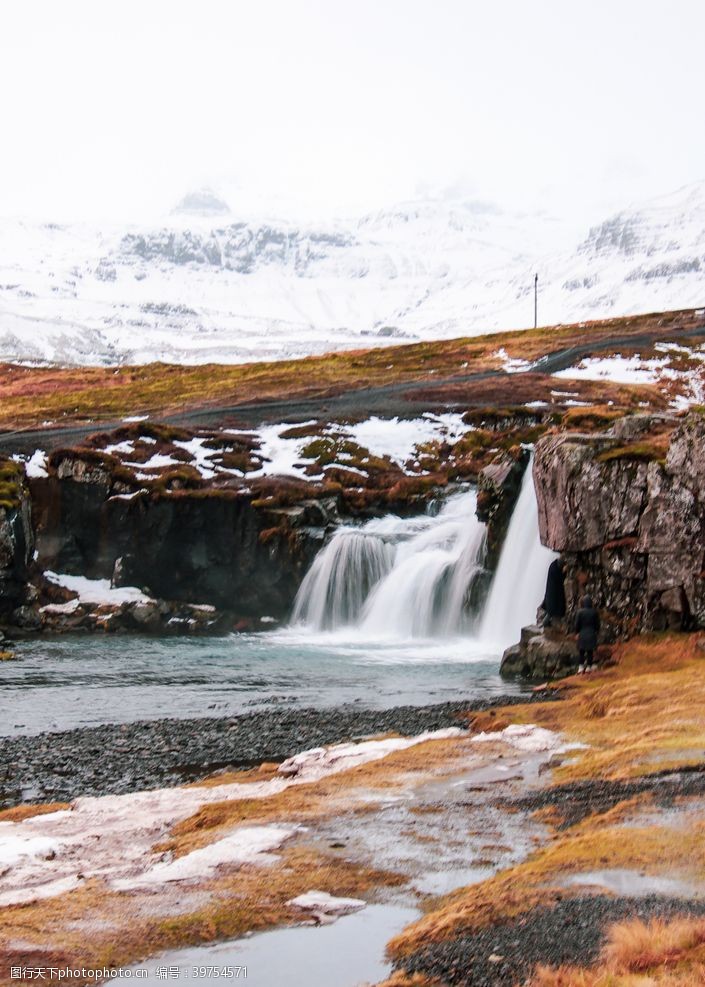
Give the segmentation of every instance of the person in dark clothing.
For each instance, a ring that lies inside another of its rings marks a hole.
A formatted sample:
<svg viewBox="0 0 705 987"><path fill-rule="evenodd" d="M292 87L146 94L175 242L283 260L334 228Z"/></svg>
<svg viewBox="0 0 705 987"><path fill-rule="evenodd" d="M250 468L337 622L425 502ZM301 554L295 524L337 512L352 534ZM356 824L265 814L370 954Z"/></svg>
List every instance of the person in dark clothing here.
<svg viewBox="0 0 705 987"><path fill-rule="evenodd" d="M598 643L598 635L600 627L600 618L589 596L583 596L582 604L575 617L575 629L577 633L577 639L580 656L580 664L579 671L587 670L594 662L594 652Z"/></svg>
<svg viewBox="0 0 705 987"><path fill-rule="evenodd" d="M563 564L560 557L552 561L548 569L544 599L541 605L545 615L543 622L543 626L551 626L554 619L559 619L565 616L566 610L566 602L564 584L564 575Z"/></svg>

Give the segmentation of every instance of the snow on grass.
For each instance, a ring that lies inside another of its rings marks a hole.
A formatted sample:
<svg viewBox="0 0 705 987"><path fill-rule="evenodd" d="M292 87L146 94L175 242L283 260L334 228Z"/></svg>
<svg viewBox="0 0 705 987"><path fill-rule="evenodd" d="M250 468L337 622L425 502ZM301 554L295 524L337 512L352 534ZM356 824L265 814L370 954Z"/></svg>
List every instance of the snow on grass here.
<svg viewBox="0 0 705 987"><path fill-rule="evenodd" d="M174 441L175 446L184 450L194 458L189 465L195 467L204 478L211 479L216 476L218 469L212 462L211 457L218 455L218 450L208 449L204 446L205 438L194 437L193 439L186 441Z"/></svg>
<svg viewBox="0 0 705 987"><path fill-rule="evenodd" d="M447 413L435 415L428 413L419 418L406 420L398 418L384 419L373 416L364 421L345 427L345 431L355 442L369 450L372 455L389 458L401 466L411 457L416 445L439 439L454 443L468 431L468 426L463 422L462 415L457 413Z"/></svg>
<svg viewBox="0 0 705 987"><path fill-rule="evenodd" d="M15 462L24 463L27 478L41 478L48 477L46 452L37 448L30 458L20 455L14 455L12 458Z"/></svg>
<svg viewBox="0 0 705 987"><path fill-rule="evenodd" d="M272 852L277 849L296 832L298 827L257 826L240 828L236 832L207 846L173 860L161 861L137 876L114 880L111 887L120 891L159 886L165 883L188 880L202 880L212 875L219 866L227 864L269 864L277 859Z"/></svg>
<svg viewBox="0 0 705 987"><path fill-rule="evenodd" d="M341 897L335 897L326 892L317 890L311 890L288 901L287 904L298 908L313 915L319 919L326 918L330 919L360 910L366 906L366 902L361 899Z"/></svg>
<svg viewBox="0 0 705 987"><path fill-rule="evenodd" d="M49 837L25 835L9 835L0 841L0 874L5 873L18 864L24 861L37 859L46 860L55 854L59 845L57 841Z"/></svg>
<svg viewBox="0 0 705 987"><path fill-rule="evenodd" d="M401 467L411 458L417 445L436 440L455 442L470 430L459 413L447 413L435 415L428 413L414 419L371 417L358 423L321 425L320 435L349 440L366 450L374 457L387 458ZM261 442L260 454L266 459L261 469L248 475L254 477L269 475L291 475L306 479L315 478L305 472L305 467L316 461L302 457L302 452L316 437L285 438L281 434L291 428L291 424L278 424L263 427L256 432ZM351 466L342 455L335 463L329 464L366 476L364 470ZM316 420L303 423L302 427L316 425Z"/></svg>
<svg viewBox="0 0 705 987"><path fill-rule="evenodd" d="M44 573L47 580L70 591L78 594L79 601L83 603L119 605L125 603L143 603L152 602L150 597L146 596L142 591L135 587L126 587L112 588L108 579L89 579L83 576L76 576L65 574L58 574L48 570Z"/></svg>
<svg viewBox="0 0 705 987"><path fill-rule="evenodd" d="M681 392L674 395L670 405L676 410L684 410L693 404L702 404L705 400L705 352L702 348L692 349L673 343L658 343L654 348L658 351L664 353L663 357L642 358L638 353L628 357L618 355L603 357L589 357L582 360L576 366L556 372L553 376L561 379L608 380L613 383L632 384L661 384L670 381L677 385ZM701 366L697 368L678 366L678 360L683 357L699 362Z"/></svg>
<svg viewBox="0 0 705 987"><path fill-rule="evenodd" d="M636 384L649 384L656 383L669 361L656 359L642 360L639 355L629 357L615 356L595 358L586 358L574 367L556 372L553 376L559 378L595 380L608 380L613 383Z"/></svg>
<svg viewBox="0 0 705 987"><path fill-rule="evenodd" d="M430 740L448 739L462 735L463 731L458 728L448 728L408 738L400 737L366 741L358 743L339 744L331 747L314 748L300 753L284 761L278 768L278 772L287 777L295 777L302 781L315 781L333 771L346 770L384 757L393 752L407 749L412 746Z"/></svg>
<svg viewBox="0 0 705 987"><path fill-rule="evenodd" d="M526 753L539 753L564 751L581 745L565 745L560 735L550 730L531 724L525 725L513 724L500 731L487 733L483 732L471 738L473 743L481 743L501 741L516 749Z"/></svg>
<svg viewBox="0 0 705 987"><path fill-rule="evenodd" d="M289 760L297 771L261 781L151 790L128 794L78 798L70 809L33 817L18 822L0 822L0 906L50 897L96 875L116 889L123 890L149 886L155 888L174 881L197 881L209 877L219 866L246 863L268 863L268 855L297 829L289 826L236 827L219 841L175 860L154 854L153 847L165 839L175 825L208 804L231 800L268 798L294 786L337 773L426 741L462 735L463 731L455 727L405 738L395 738L314 749Z"/></svg>
<svg viewBox="0 0 705 987"><path fill-rule="evenodd" d="M503 367L506 373L518 373L528 371L531 367L531 362L520 358L511 358L505 348L500 348L492 356L502 361Z"/></svg>

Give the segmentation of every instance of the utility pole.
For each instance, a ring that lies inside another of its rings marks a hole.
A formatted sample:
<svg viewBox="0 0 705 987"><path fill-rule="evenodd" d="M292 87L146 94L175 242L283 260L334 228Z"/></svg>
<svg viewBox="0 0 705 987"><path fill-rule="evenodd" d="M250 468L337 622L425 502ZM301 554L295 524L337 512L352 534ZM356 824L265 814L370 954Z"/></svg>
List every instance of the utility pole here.
<svg viewBox="0 0 705 987"><path fill-rule="evenodd" d="M538 274L536 272L534 282L534 328L537 329L537 306L538 284Z"/></svg>

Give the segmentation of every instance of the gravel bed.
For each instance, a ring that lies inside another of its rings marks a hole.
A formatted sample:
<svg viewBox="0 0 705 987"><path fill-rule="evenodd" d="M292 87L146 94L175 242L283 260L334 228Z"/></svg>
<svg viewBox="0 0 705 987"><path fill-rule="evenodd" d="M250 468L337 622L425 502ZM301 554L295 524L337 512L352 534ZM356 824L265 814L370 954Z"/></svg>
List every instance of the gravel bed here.
<svg viewBox="0 0 705 987"><path fill-rule="evenodd" d="M202 777L223 767L248 767L263 761L278 761L309 748L392 731L407 735L458 725L458 713L547 698L539 693L528 696L505 696L424 706L405 706L382 710L369 710L348 706L323 710L311 709L272 708L229 718L167 719L95 727L0 739L0 807L48 801L68 801L80 795L118 794L143 789L175 785Z"/></svg>
<svg viewBox="0 0 705 987"><path fill-rule="evenodd" d="M642 794L652 795L654 805L664 808L671 807L677 797L690 797L705 794L705 763L699 765L675 771L662 771L630 781L589 780L561 785L535 791L521 797L497 801L496 805L526 811L531 811L551 806L557 809L562 818L558 828L566 829L580 822L589 815L603 813L623 801Z"/></svg>
<svg viewBox="0 0 705 987"><path fill-rule="evenodd" d="M607 927L614 922L632 918L672 917L678 915L705 915L705 902L655 896L635 898L598 895L564 899L552 907L543 907L521 916L516 922L480 930L473 934L435 944L404 959L399 966L409 973L420 973L436 978L449 987L512 987L525 981L538 963L553 965L568 964L587 965L595 962L605 939Z"/></svg>

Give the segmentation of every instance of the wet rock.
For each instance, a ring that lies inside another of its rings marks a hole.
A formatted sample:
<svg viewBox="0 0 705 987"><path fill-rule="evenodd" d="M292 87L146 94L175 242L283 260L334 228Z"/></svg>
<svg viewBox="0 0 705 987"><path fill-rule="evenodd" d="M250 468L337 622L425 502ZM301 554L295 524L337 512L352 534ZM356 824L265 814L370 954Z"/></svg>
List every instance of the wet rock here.
<svg viewBox="0 0 705 987"><path fill-rule="evenodd" d="M282 506L243 490L214 488L144 491L135 496L112 496L125 469L95 448L57 451L50 459L50 476L32 481L31 491L35 508L38 551L42 567L56 571L110 579L113 586L137 586L156 597L186 603L210 604L256 619L265 614L281 619L288 615L301 579L322 543L326 530L337 522L335 497L300 498L298 503ZM134 614L133 629L150 629L157 624L154 615L141 611Z"/></svg>
<svg viewBox="0 0 705 987"><path fill-rule="evenodd" d="M18 608L12 612L10 619L11 624L19 629L32 631L37 630L41 627L42 623L41 617L33 607L25 605Z"/></svg>
<svg viewBox="0 0 705 987"><path fill-rule="evenodd" d="M12 473L13 479L12 485L7 481L0 485L11 490L5 503L0 495L0 620L7 620L12 611L23 606L27 598L27 581L31 572L31 561L34 548L29 494L22 472ZM8 470L17 470L16 464L11 464Z"/></svg>
<svg viewBox="0 0 705 987"><path fill-rule="evenodd" d="M564 677L573 673L577 667L579 657L576 644L572 639L559 632L548 633L535 626L529 626L522 629L521 642L504 651L499 673L506 678L519 677L532 681L542 681Z"/></svg>
<svg viewBox="0 0 705 987"><path fill-rule="evenodd" d="M685 629L705 626L705 579L703 575L703 545L705 538L705 417L693 411L668 434L669 416L634 416L617 422L610 432L599 435L555 434L543 437L536 446L533 473L538 502L541 542L562 554L566 572L565 585L569 616L577 610L582 595L589 592L603 616L603 638L607 640L644 630Z"/></svg>
<svg viewBox="0 0 705 987"><path fill-rule="evenodd" d="M490 570L495 569L513 510L519 495L523 475L529 460L528 450L518 450L516 455L509 453L502 453L478 473L477 518L487 524L487 565Z"/></svg>
<svg viewBox="0 0 705 987"><path fill-rule="evenodd" d="M157 600L143 603L137 603L130 607L128 612L130 621L134 624L136 629L147 632L155 632L162 628L162 617Z"/></svg>

